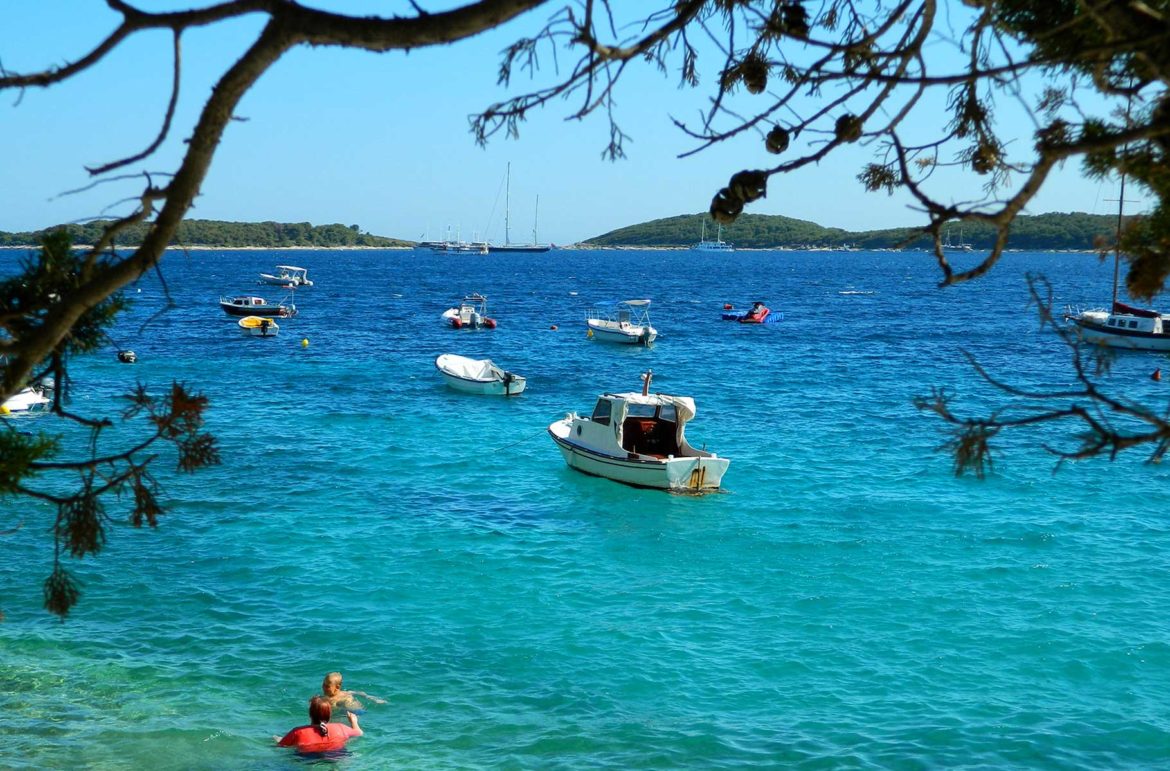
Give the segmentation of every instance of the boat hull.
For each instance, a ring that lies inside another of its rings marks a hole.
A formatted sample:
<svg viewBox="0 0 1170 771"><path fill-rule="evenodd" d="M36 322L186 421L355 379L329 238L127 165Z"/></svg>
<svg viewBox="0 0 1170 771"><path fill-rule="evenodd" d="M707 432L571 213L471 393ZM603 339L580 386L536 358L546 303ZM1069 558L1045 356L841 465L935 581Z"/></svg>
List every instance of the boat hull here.
<svg viewBox="0 0 1170 771"><path fill-rule="evenodd" d="M230 316L242 317L255 316L289 318L296 315L296 305L276 303L253 304L235 303L221 298L219 305Z"/></svg>
<svg viewBox="0 0 1170 771"><path fill-rule="evenodd" d="M523 393L526 387L526 378L514 375L510 382L502 379L482 380L463 378L441 370L440 371L448 387L461 392L480 395L515 396Z"/></svg>
<svg viewBox="0 0 1170 771"><path fill-rule="evenodd" d="M547 245L489 245L488 248L489 253L542 253L550 251L551 246Z"/></svg>
<svg viewBox="0 0 1170 771"><path fill-rule="evenodd" d="M731 461L716 456L657 458L642 456L620 457L579 444L570 439L572 420L568 417L549 426L548 433L558 447L567 465L580 472L633 486L684 492L713 492L720 488L722 478Z"/></svg>
<svg viewBox="0 0 1170 771"><path fill-rule="evenodd" d="M657 332L653 327L631 326L622 327L611 325L605 322L591 319L587 321L588 329L593 339L603 342L630 345L650 345L657 338Z"/></svg>
<svg viewBox="0 0 1170 771"><path fill-rule="evenodd" d="M1170 334L1140 333L1125 334L1112 330L1102 329L1086 323L1077 323L1081 338L1085 343L1093 345L1101 345L1111 348L1127 350L1155 352L1170 352Z"/></svg>

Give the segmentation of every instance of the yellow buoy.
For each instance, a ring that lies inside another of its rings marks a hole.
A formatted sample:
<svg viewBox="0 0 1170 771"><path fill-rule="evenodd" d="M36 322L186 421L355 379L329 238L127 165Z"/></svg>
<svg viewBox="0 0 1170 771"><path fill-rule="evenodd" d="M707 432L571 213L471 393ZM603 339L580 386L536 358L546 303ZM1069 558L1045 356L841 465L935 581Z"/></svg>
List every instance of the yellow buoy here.
<svg viewBox="0 0 1170 771"><path fill-rule="evenodd" d="M303 348L307 348L309 345L309 339L306 338L302 339L301 344Z"/></svg>
<svg viewBox="0 0 1170 771"><path fill-rule="evenodd" d="M593 337L593 333L592 329L588 329L590 330L587 330L587 336L588 338L592 338Z"/></svg>
<svg viewBox="0 0 1170 771"><path fill-rule="evenodd" d="M10 409L5 405L0 405L0 414L7 415L11 414Z"/></svg>

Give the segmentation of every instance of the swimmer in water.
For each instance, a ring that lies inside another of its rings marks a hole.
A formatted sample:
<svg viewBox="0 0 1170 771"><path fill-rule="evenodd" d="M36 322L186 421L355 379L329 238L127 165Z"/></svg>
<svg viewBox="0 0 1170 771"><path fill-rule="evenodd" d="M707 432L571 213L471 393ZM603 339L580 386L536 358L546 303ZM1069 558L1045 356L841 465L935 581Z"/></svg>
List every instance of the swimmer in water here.
<svg viewBox="0 0 1170 771"><path fill-rule="evenodd" d="M342 676L340 672L330 672L325 677L322 684L322 693L329 702L331 706L344 708L348 710L357 710L362 709L362 703L354 697L359 695L368 699L377 704L386 704L385 700L362 691L347 691L342 689Z"/></svg>
<svg viewBox="0 0 1170 771"><path fill-rule="evenodd" d="M329 722L332 715L332 707L328 699L322 696L313 696L309 703L309 712L310 724L292 729L282 738L278 738L277 745L283 747L293 747L300 753L317 753L342 750L349 738L362 736L363 732L359 725L357 715L352 712L347 713L348 725Z"/></svg>

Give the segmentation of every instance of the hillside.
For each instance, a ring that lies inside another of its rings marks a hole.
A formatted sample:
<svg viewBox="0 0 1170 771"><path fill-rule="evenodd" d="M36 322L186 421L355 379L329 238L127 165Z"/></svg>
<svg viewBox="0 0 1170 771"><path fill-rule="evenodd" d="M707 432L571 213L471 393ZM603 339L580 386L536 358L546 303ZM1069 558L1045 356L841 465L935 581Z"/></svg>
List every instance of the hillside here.
<svg viewBox="0 0 1170 771"><path fill-rule="evenodd" d="M309 223L281 223L271 222L247 223L206 220L185 220L180 226L171 245L226 248L243 247L281 248L286 247L314 247L325 248L348 247L409 247L411 242L362 233L357 225L346 226L338 224L314 226ZM77 244L95 243L106 221L95 221L90 223L65 225ZM0 246L38 245L43 231L20 233L0 232ZM136 225L119 234L116 244L122 246L133 246L141 243L146 226Z"/></svg>
<svg viewBox="0 0 1170 771"><path fill-rule="evenodd" d="M851 245L862 249L927 247L929 241L909 228L868 231L849 231L821 226L815 223L777 215L744 214L734 224L723 227L722 238L741 248L813 247L821 248ZM1099 237L1111 240L1116 228L1116 216L1079 213L1050 213L1039 215L1018 217L1012 228L1007 248L1025 250L1091 250ZM582 245L605 246L678 247L691 245L699 240L705 219L708 239L715 239L714 227L706 214L692 214L660 219L619 229L585 240ZM977 249L991 249L995 233L990 226L966 224L961 231L956 225L952 228L951 239L954 243L965 242Z"/></svg>

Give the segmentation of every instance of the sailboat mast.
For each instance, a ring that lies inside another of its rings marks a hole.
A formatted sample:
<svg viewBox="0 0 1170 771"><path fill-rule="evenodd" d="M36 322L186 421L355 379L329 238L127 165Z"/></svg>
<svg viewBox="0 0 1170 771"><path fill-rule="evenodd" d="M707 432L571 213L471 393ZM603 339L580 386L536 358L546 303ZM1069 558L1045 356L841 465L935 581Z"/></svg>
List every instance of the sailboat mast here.
<svg viewBox="0 0 1170 771"><path fill-rule="evenodd" d="M510 244L510 236L509 231L510 219L510 161L506 168L506 196L505 219L505 245Z"/></svg>
<svg viewBox="0 0 1170 771"><path fill-rule="evenodd" d="M537 195L534 213L533 240L533 245L539 244L537 237L537 226L539 207L539 195Z"/></svg>
<svg viewBox="0 0 1170 771"><path fill-rule="evenodd" d="M1111 310L1116 307L1118 296L1120 251L1120 244L1123 222L1123 212L1125 193L1125 186L1126 178L1123 171L1120 175L1120 188L1115 241L1115 256L1112 291L1112 303Z"/></svg>

